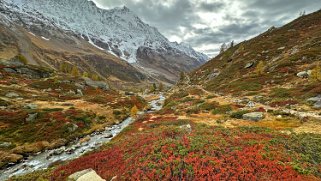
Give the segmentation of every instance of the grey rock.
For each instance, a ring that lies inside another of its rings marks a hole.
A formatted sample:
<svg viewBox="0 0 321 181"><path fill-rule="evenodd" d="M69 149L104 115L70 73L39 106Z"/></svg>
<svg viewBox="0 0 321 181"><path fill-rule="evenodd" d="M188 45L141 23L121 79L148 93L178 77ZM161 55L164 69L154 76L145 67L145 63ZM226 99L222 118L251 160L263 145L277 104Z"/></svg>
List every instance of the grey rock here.
<svg viewBox="0 0 321 181"><path fill-rule="evenodd" d="M108 138L112 138L114 136L110 133L105 133L107 134L103 137Z"/></svg>
<svg viewBox="0 0 321 181"><path fill-rule="evenodd" d="M254 62L249 62L251 63L247 63L244 68L248 69L249 68L250 68L254 66Z"/></svg>
<svg viewBox="0 0 321 181"><path fill-rule="evenodd" d="M219 71L221 70L215 69L214 68L213 73L209 74L208 77L209 80L213 79L220 75L221 72Z"/></svg>
<svg viewBox="0 0 321 181"><path fill-rule="evenodd" d="M38 105L30 103L31 104L27 104L23 107L26 109L33 109L33 110L38 108Z"/></svg>
<svg viewBox="0 0 321 181"><path fill-rule="evenodd" d="M261 112L251 112L253 113L248 113L243 115L243 119L253 121L259 121L263 119L264 119L264 114Z"/></svg>
<svg viewBox="0 0 321 181"><path fill-rule="evenodd" d="M308 102L316 102L321 101L321 95L318 95L318 96L307 99Z"/></svg>
<svg viewBox="0 0 321 181"><path fill-rule="evenodd" d="M10 68L4 68L3 70L8 73L17 73L14 69Z"/></svg>
<svg viewBox="0 0 321 181"><path fill-rule="evenodd" d="M75 83L75 86L80 89L83 90L85 89L85 86L84 85L79 83Z"/></svg>
<svg viewBox="0 0 321 181"><path fill-rule="evenodd" d="M17 59L14 59L10 60L0 60L0 64L7 66L23 66L24 64L20 61Z"/></svg>
<svg viewBox="0 0 321 181"><path fill-rule="evenodd" d="M100 177L93 169L85 169L87 170L80 171L75 173L71 175L67 178L67 181L106 181Z"/></svg>
<svg viewBox="0 0 321 181"><path fill-rule="evenodd" d="M255 103L253 101L249 101L247 104L247 108L248 107L252 108L255 107Z"/></svg>
<svg viewBox="0 0 321 181"><path fill-rule="evenodd" d="M27 122L34 122L36 119L38 115L38 113L32 113L34 114L29 114L27 118L26 119Z"/></svg>
<svg viewBox="0 0 321 181"><path fill-rule="evenodd" d="M308 71L304 71L297 73L297 76L300 78L308 78L309 76L309 75Z"/></svg>
<svg viewBox="0 0 321 181"><path fill-rule="evenodd" d="M10 142L0 142L0 148L8 148L14 145Z"/></svg>
<svg viewBox="0 0 321 181"><path fill-rule="evenodd" d="M94 88L99 88L105 90L109 90L109 86L106 82L102 81L94 81L88 78L84 78L86 85Z"/></svg>
<svg viewBox="0 0 321 181"><path fill-rule="evenodd" d="M12 92L8 93L5 95L5 96L9 98L12 98L19 97L19 94Z"/></svg>
<svg viewBox="0 0 321 181"><path fill-rule="evenodd" d="M70 124L70 126L68 128L68 132L75 132L78 128L79 127L75 124Z"/></svg>
<svg viewBox="0 0 321 181"><path fill-rule="evenodd" d="M83 96L83 92L79 89L77 89L76 94L79 96Z"/></svg>
<svg viewBox="0 0 321 181"><path fill-rule="evenodd" d="M313 106L314 109L321 109L321 100L320 100L316 102Z"/></svg>
<svg viewBox="0 0 321 181"><path fill-rule="evenodd" d="M183 125L179 127L181 129L189 133L190 133L192 132L192 128L190 124L185 124L187 125Z"/></svg>
<svg viewBox="0 0 321 181"><path fill-rule="evenodd" d="M60 155L66 151L66 147L64 146L62 147L57 149L53 151L51 155Z"/></svg>

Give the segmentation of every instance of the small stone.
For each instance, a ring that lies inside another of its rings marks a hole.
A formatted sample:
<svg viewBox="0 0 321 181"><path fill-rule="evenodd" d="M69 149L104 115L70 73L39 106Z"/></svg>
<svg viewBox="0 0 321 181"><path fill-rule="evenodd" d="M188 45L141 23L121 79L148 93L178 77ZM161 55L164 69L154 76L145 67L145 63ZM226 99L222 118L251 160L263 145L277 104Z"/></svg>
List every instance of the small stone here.
<svg viewBox="0 0 321 181"><path fill-rule="evenodd" d="M79 127L75 124L70 124L70 126L68 128L68 132L75 132L78 128Z"/></svg>
<svg viewBox="0 0 321 181"><path fill-rule="evenodd" d="M12 98L19 97L19 94L12 92L8 93L5 95L5 96L9 98Z"/></svg>
<svg viewBox="0 0 321 181"><path fill-rule="evenodd" d="M35 104L29 103L31 104L27 104L23 107L26 109L32 109L33 110L38 108L39 107Z"/></svg>
<svg viewBox="0 0 321 181"><path fill-rule="evenodd" d="M187 125L183 125L178 128L182 129L187 132L190 133L192 132L192 128L190 124L185 124Z"/></svg>
<svg viewBox="0 0 321 181"><path fill-rule="evenodd" d="M321 100L320 100L316 102L313 106L314 109L321 109Z"/></svg>
<svg viewBox="0 0 321 181"><path fill-rule="evenodd" d="M251 63L247 63L244 68L248 69L249 68L253 67L254 63L255 62L249 62Z"/></svg>
<svg viewBox="0 0 321 181"><path fill-rule="evenodd" d="M255 103L253 101L249 101L247 105L247 107L253 108L254 106L255 108Z"/></svg>
<svg viewBox="0 0 321 181"><path fill-rule="evenodd" d="M261 112L251 112L253 113L248 113L243 115L243 119L253 121L259 121L263 119L264 118L264 114Z"/></svg>
<svg viewBox="0 0 321 181"><path fill-rule="evenodd" d="M108 138L112 138L114 136L110 133L105 133L107 134L103 137Z"/></svg>
<svg viewBox="0 0 321 181"><path fill-rule="evenodd" d="M0 148L8 148L12 146L13 144L10 142L0 142Z"/></svg>
<svg viewBox="0 0 321 181"><path fill-rule="evenodd" d="M308 78L309 76L308 72L307 71L304 71L297 73L297 76L300 78Z"/></svg>
<svg viewBox="0 0 321 181"><path fill-rule="evenodd" d="M83 96L83 92L79 89L77 89L76 94L79 96Z"/></svg>
<svg viewBox="0 0 321 181"><path fill-rule="evenodd" d="M26 122L31 122L35 121L38 115L38 113L33 113L35 114L29 114L27 118L26 117Z"/></svg>

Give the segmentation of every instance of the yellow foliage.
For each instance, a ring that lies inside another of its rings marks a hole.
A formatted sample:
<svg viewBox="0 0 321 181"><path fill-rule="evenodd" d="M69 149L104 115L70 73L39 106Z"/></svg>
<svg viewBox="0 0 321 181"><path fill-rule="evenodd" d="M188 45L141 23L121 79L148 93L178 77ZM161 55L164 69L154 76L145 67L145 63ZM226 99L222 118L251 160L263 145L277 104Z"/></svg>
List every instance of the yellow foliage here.
<svg viewBox="0 0 321 181"><path fill-rule="evenodd" d="M266 72L264 72L265 66L263 61L260 61L256 67L255 72L257 75L262 75Z"/></svg>
<svg viewBox="0 0 321 181"><path fill-rule="evenodd" d="M72 71L71 72L72 76L78 77L79 75L79 71L77 67L78 66L73 66Z"/></svg>
<svg viewBox="0 0 321 181"><path fill-rule="evenodd" d="M24 56L21 54L18 55L18 60L22 63L26 65L28 62L28 61L25 56Z"/></svg>
<svg viewBox="0 0 321 181"><path fill-rule="evenodd" d="M92 74L90 78L95 81L98 81L99 80L99 76L96 74Z"/></svg>
<svg viewBox="0 0 321 181"><path fill-rule="evenodd" d="M88 78L89 78L89 74L87 72L83 72L83 75L81 76Z"/></svg>
<svg viewBox="0 0 321 181"><path fill-rule="evenodd" d="M311 74L310 78L314 81L321 81L321 68L319 63L312 71Z"/></svg>
<svg viewBox="0 0 321 181"><path fill-rule="evenodd" d="M136 117L136 115L137 115L139 110L138 109L136 105L133 107L132 107L131 111L131 115L132 117Z"/></svg>

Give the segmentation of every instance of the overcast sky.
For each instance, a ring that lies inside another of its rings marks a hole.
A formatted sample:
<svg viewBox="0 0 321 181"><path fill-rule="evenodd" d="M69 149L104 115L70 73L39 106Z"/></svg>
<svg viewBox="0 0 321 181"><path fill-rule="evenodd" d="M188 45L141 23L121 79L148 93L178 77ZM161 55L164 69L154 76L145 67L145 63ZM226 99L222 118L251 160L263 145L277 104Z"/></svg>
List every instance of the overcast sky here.
<svg viewBox="0 0 321 181"><path fill-rule="evenodd" d="M138 15L143 21L155 27L171 41L184 42L189 44L197 50L206 54L213 56L217 54L221 43L233 41L240 42L265 31L272 26L280 26L298 17L300 13L304 11L308 13L321 9L321 0L94 0L98 6L108 9L125 5Z"/></svg>

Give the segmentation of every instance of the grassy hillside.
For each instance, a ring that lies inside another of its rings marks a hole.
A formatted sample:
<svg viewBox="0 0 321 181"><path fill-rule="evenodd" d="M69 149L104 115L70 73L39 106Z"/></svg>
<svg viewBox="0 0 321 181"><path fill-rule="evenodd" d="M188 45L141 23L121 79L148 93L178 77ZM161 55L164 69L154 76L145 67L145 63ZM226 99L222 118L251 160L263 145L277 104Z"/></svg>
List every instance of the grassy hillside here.
<svg viewBox="0 0 321 181"><path fill-rule="evenodd" d="M251 91L260 91L267 87L280 86L296 89L295 95L310 94L321 91L320 82L308 81L305 79L299 78L296 74L302 71L311 70L321 63L321 34L320 30L321 24L321 10L309 15L303 16L284 26L279 28L273 27L266 32L248 41L245 41L235 46L230 48L213 59L199 69L191 73L191 77L192 83L203 85L207 90L224 92L239 93ZM219 72L218 76L214 75Z"/></svg>

